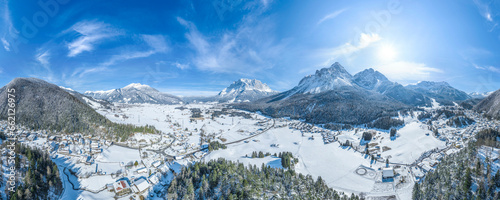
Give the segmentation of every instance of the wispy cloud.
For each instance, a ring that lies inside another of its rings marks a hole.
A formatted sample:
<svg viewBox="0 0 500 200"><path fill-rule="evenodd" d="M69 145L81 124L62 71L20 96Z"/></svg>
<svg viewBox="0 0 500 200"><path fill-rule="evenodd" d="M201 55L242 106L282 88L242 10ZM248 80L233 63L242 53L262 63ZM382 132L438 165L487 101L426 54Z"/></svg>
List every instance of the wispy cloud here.
<svg viewBox="0 0 500 200"><path fill-rule="evenodd" d="M500 68L489 65L490 66L480 66L474 63L471 64L475 67L474 68L482 70L485 70L497 73L500 73Z"/></svg>
<svg viewBox="0 0 500 200"><path fill-rule="evenodd" d="M6 51L10 51L10 44L5 38L1 38L2 43L4 48Z"/></svg>
<svg viewBox="0 0 500 200"><path fill-rule="evenodd" d="M110 70L106 67L98 66L100 67L86 68L81 67L76 69L75 69L73 73L72 72L71 77L76 77L81 78L87 75L88 74L101 72Z"/></svg>
<svg viewBox="0 0 500 200"><path fill-rule="evenodd" d="M149 57L150 56L157 53L163 53L167 51L168 49L168 45L167 45L164 37L160 35L141 35L142 40L147 44L150 49L145 51L127 50L124 51L119 54L113 56L108 60L102 63L101 66L105 67L113 65L119 62L120 62L132 59Z"/></svg>
<svg viewBox="0 0 500 200"><path fill-rule="evenodd" d="M176 62L175 61L174 66L182 70L189 68L189 64L182 64L178 62Z"/></svg>
<svg viewBox="0 0 500 200"><path fill-rule="evenodd" d="M50 58L50 54L49 50L39 50L39 54L38 52L35 56L35 59L45 68L49 70L50 70L50 64L49 60Z"/></svg>
<svg viewBox="0 0 500 200"><path fill-rule="evenodd" d="M189 42L190 46L195 52L192 64L197 68L204 71L228 73L234 73L243 74L254 73L273 66L271 59L276 58L284 48L284 44L275 42L272 37L260 37L260 35L270 35L269 30L271 27L272 21L267 18L260 18L260 21L256 21L253 15L247 15L235 30L230 31L226 31L216 36L206 36L199 31L195 24L180 17L176 20L188 30L185 36Z"/></svg>
<svg viewBox="0 0 500 200"><path fill-rule="evenodd" d="M445 73L441 69L430 67L423 63L419 63L403 61L395 62L379 66L373 67L385 75L391 80L401 83L411 83L416 81L427 80L431 79L433 74L438 73Z"/></svg>
<svg viewBox="0 0 500 200"><path fill-rule="evenodd" d="M381 40L382 39L378 34L374 33L370 34L362 33L359 38L359 41L355 44L347 43L339 47L335 48L335 49L332 54L335 55L342 55L351 54L367 47L373 43L374 43Z"/></svg>
<svg viewBox="0 0 500 200"><path fill-rule="evenodd" d="M485 2L482 0L473 0L473 1L477 8L480 14L488 23L487 23L489 27L489 32L493 32L498 25L499 25L497 21L493 18L499 13L496 13L494 8L493 10L491 7L491 2Z"/></svg>
<svg viewBox="0 0 500 200"><path fill-rule="evenodd" d="M79 54L86 51L90 51L94 50L95 46L107 39L120 35L121 35L121 31L118 30L103 22L95 21L82 21L73 25L70 29L64 32L68 32L72 31L77 32L79 36L75 39L67 44L67 47L69 51L68 56L71 57L77 56Z"/></svg>
<svg viewBox="0 0 500 200"><path fill-rule="evenodd" d="M2 44L5 50L7 51L11 51L11 46L9 41L11 36L11 35L15 35L19 32L14 28L12 21L9 8L8 5L8 1L0 1L0 5L3 5L0 8L1 13L3 21L2 27L4 35L1 39Z"/></svg>
<svg viewBox="0 0 500 200"><path fill-rule="evenodd" d="M346 11L347 9L348 8L344 8L328 14L326 15L321 19L317 22L317 25L319 25L324 22L331 19L335 18L339 15Z"/></svg>
<svg viewBox="0 0 500 200"><path fill-rule="evenodd" d="M488 21L491 22L493 22L492 13L490 7L488 3L484 2L481 0L473 0L474 3L478 9L478 10L483 17Z"/></svg>
<svg viewBox="0 0 500 200"><path fill-rule="evenodd" d="M346 60L350 60L352 55L359 51L368 47L372 44L382 40L382 39L379 35L375 33L369 34L365 33L361 33L357 41L351 41L338 46L332 48L320 49L315 52L315 56L325 57L328 59L319 65L326 66L330 65L334 61L338 60L341 58L345 58ZM303 69L302 72L303 72L309 69Z"/></svg>
<svg viewBox="0 0 500 200"><path fill-rule="evenodd" d="M152 47L154 52L156 53L161 52L165 52L168 50L168 46L166 43L165 38L161 35L142 35L142 39L151 47Z"/></svg>

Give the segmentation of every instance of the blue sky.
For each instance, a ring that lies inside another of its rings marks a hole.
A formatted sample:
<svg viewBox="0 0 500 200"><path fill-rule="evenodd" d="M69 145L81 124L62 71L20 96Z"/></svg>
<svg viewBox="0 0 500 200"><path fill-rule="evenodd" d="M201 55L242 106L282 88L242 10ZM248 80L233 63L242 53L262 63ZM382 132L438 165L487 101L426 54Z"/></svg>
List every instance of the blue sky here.
<svg viewBox="0 0 500 200"><path fill-rule="evenodd" d="M248 1L231 0L142 1L110 0L106 1L48 0L33 1L27 0L0 0L0 85L4 85L16 77L35 77L82 92L89 90L106 90L123 87L131 83L148 84L162 91L178 95L208 95L215 94L239 78L255 78L267 83L272 89L283 91L294 87L301 78L337 61L353 74L367 68L373 68L382 72L391 80L404 84L414 83L420 80L447 81L452 85L467 92L477 91L484 92L500 89L500 1L473 0L443 1L388 0L384 1L293 1L264 0Z"/></svg>

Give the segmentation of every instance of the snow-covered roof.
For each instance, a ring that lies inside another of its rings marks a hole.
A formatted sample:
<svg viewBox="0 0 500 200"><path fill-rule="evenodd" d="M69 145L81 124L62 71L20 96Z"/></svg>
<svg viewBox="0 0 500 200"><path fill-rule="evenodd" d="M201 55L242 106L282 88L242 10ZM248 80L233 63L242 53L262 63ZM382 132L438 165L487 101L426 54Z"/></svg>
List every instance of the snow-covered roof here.
<svg viewBox="0 0 500 200"><path fill-rule="evenodd" d="M149 182L147 181L145 177L141 177L137 179L134 182L135 186L139 192L141 192L149 188L150 186Z"/></svg>
<svg viewBox="0 0 500 200"><path fill-rule="evenodd" d="M387 177L394 177L394 172L393 168L385 168L382 170L382 174L384 178Z"/></svg>
<svg viewBox="0 0 500 200"><path fill-rule="evenodd" d="M124 189L128 188L130 187L127 181L123 180L122 180L115 182L113 185L114 188L116 193L117 193L123 190Z"/></svg>

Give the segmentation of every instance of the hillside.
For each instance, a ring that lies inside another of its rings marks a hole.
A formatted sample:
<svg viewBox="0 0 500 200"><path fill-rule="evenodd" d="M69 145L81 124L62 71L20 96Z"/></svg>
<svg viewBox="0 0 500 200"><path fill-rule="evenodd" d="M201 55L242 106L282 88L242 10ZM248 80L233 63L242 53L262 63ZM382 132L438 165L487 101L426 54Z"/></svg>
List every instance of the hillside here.
<svg viewBox="0 0 500 200"><path fill-rule="evenodd" d="M453 105L453 102L459 102L467 100L471 98L468 94L451 86L446 82L422 81L416 84L406 86L406 88L413 90L422 94L430 98L434 98L438 103L446 105Z"/></svg>
<svg viewBox="0 0 500 200"><path fill-rule="evenodd" d="M478 104L473 108L479 112L484 112L487 116L500 119L500 90L497 90L478 103Z"/></svg>
<svg viewBox="0 0 500 200"><path fill-rule="evenodd" d="M419 106L430 105L431 103L430 99L422 94L413 90L406 88L400 84L393 82L386 78L386 76L381 73L371 68L360 72L354 75L354 81L360 86L368 90L374 91L382 94L392 98L405 104L415 106Z"/></svg>
<svg viewBox="0 0 500 200"><path fill-rule="evenodd" d="M234 104L233 107L251 111L258 111L273 117L290 117L296 119L304 119L309 122L316 123L335 123L358 124L367 123L381 117L397 115L397 111L409 107L402 103L379 93L365 89L357 85L350 74L338 63L334 63L330 68L324 68L315 72L315 74L304 77L297 86L290 90L282 93L258 100L251 104L247 103Z"/></svg>
<svg viewBox="0 0 500 200"><path fill-rule="evenodd" d="M241 163L236 163L222 159L212 160L206 163L199 162L182 169L181 173L176 176L171 183L168 190L169 199L254 199L258 198L269 199L283 198L300 199L360 199L354 195L349 196L329 188L321 177L314 181L311 175L296 174L294 170L285 170L273 168L266 166L251 166L248 168Z"/></svg>
<svg viewBox="0 0 500 200"><path fill-rule="evenodd" d="M458 152L444 158L433 171L428 173L424 180L420 183L416 183L413 189L413 200L434 199L499 199L500 195L499 191L500 187L500 163L498 159L499 142L495 140L500 134L495 130L487 129L479 132L476 136L477 142L469 142L468 146Z"/></svg>
<svg viewBox="0 0 500 200"><path fill-rule="evenodd" d="M105 100L110 102L123 103L135 103L166 104L175 104L183 101L179 97L161 92L149 86L138 83L132 83L122 88L105 91L86 91L84 94L93 98Z"/></svg>
<svg viewBox="0 0 500 200"><path fill-rule="evenodd" d="M96 134L101 133L109 134L124 139L135 130L142 130L144 129L129 125L121 125L113 123L98 113L87 104L58 86L36 78L16 78L0 89L0 120L7 120L7 102L7 89L15 88L16 113L16 124L24 126L36 130L48 130L58 132L76 132ZM149 126L147 131L153 131Z"/></svg>

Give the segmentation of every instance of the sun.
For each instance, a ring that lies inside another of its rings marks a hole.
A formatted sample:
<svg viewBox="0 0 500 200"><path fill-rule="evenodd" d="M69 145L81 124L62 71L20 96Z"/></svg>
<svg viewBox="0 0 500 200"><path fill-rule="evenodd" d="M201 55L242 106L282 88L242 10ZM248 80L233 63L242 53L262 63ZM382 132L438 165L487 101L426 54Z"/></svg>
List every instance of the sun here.
<svg viewBox="0 0 500 200"><path fill-rule="evenodd" d="M378 50L378 55L379 59L386 61L389 61L394 60L397 55L397 53L393 46L385 44L386 45L382 45Z"/></svg>

